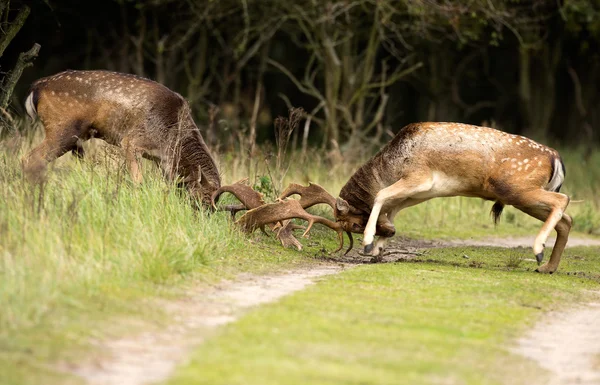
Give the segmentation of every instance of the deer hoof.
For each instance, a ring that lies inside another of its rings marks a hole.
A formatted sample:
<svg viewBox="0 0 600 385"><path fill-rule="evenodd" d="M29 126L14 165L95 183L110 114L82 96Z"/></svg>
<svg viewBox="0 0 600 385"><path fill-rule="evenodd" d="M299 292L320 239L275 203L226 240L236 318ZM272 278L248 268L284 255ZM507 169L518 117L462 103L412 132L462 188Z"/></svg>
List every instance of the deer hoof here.
<svg viewBox="0 0 600 385"><path fill-rule="evenodd" d="M549 264L544 264L534 271L540 273L553 274L556 269L556 268L551 269L548 265Z"/></svg>
<svg viewBox="0 0 600 385"><path fill-rule="evenodd" d="M540 265L543 259L543 252L539 252L541 253L536 254L536 258L538 266Z"/></svg>
<svg viewBox="0 0 600 385"><path fill-rule="evenodd" d="M374 246L373 243L369 243L371 244L365 245L364 250L364 251L366 254L370 254L373 250Z"/></svg>

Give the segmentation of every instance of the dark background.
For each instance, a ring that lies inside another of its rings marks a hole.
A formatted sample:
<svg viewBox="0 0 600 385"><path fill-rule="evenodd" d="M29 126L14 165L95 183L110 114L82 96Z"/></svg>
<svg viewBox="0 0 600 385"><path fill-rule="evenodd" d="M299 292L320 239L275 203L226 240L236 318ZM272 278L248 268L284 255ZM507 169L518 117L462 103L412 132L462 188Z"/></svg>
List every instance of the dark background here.
<svg viewBox="0 0 600 385"><path fill-rule="evenodd" d="M33 67L25 69L13 95L12 113L24 114L23 103L32 80L67 69L106 69L134 73L158 80L190 100L198 124L206 131L211 104L219 107L218 122L208 135L211 142L223 140L233 132L245 134L255 121L259 142L273 139L273 118L286 114L289 106L301 107L309 114L321 103L322 108L315 110L309 138L312 145L351 147L361 143L381 143L407 123L418 121L454 121L493 126L509 132L524 134L538 140L592 146L598 144L600 116L599 81L600 1L457 1L341 0L337 1L281 0L126 1L100 0L75 1L34 0L10 2L10 12L2 19L4 29L23 5L32 8L29 17L0 60L0 71L11 71L19 53L28 50L36 41L42 47ZM259 114L251 118L256 97L260 103Z"/></svg>

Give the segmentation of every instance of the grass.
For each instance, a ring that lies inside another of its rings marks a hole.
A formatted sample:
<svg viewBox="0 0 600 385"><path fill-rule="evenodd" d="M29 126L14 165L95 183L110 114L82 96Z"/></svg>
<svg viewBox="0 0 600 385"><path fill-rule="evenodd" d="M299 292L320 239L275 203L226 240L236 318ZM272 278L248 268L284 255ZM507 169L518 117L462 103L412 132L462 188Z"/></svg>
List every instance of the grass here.
<svg viewBox="0 0 600 385"><path fill-rule="evenodd" d="M335 248L335 235L317 225L303 252L282 249L276 240L256 234L248 238L235 230L226 213L210 215L192 210L186 198L164 182L155 167L145 162L145 181L140 187L133 187L119 151L112 147L93 144L87 145L88 155L82 163L67 155L52 164L49 180L42 190L29 185L22 179L19 158L42 138L39 129L33 136L12 136L0 142L0 309L0 384L68 383L67 378L52 369L51 363L83 354L90 348L90 340L127 332L131 326L115 324L114 320L132 317L152 323L168 322L160 311L150 306L148 299L175 296L187 285L200 285L247 271L259 273L286 266L311 263L313 257ZM489 217L490 203L468 198L449 198L429 201L400 213L397 218L398 233L416 237L480 237L492 235L523 234L533 235L539 228L539 222L508 208L501 226L494 228ZM304 167L299 154L291 152L280 170L275 170L272 150L264 148L265 155L248 158L243 150L218 155L224 183L231 183L248 176L271 199L288 183L319 183L335 195L363 159L346 160L338 154L311 153L308 157L313 167ZM597 194L600 179L588 177L600 169L600 157L594 154L586 164L579 162L578 152L566 153L568 172L565 191L586 202L572 205L569 209L581 231L594 235L600 228ZM519 268L526 264L513 262Z"/></svg>
<svg viewBox="0 0 600 385"><path fill-rule="evenodd" d="M194 212L189 202L174 189L164 183L157 171L149 167L143 186L134 187L119 161L103 152L84 162L77 162L68 155L57 162L49 180L42 190L34 188L23 181L18 163L20 154L5 150L0 153L0 309L0 383L37 383L49 373L44 364L88 347L88 337L102 338L105 327L112 317L131 315L160 323L162 315L143 301L147 298L175 295L178 287L191 281L200 284L232 276L241 271L263 272L282 265L301 264L303 255L291 250L284 250L273 241L254 246L232 226L226 213L208 216L205 212Z"/></svg>
<svg viewBox="0 0 600 385"><path fill-rule="evenodd" d="M515 339L546 311L587 298L582 289L597 289L600 278L600 256L591 248L572 249L558 274L551 276L531 273L532 263L524 261L520 266L506 266L506 250L495 248L450 248L430 251L427 256L416 261L360 266L323 280L314 286L251 312L234 324L228 326L196 350L190 363L180 368L167 384L172 385L203 384L262 384L518 384L541 383L546 373L535 364L511 352Z"/></svg>

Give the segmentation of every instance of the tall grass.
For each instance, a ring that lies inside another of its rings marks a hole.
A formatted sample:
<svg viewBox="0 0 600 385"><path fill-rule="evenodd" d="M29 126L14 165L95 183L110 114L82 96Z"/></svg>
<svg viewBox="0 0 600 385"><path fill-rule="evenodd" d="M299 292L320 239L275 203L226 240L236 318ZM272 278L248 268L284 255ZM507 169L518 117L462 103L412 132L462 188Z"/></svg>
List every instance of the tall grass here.
<svg viewBox="0 0 600 385"><path fill-rule="evenodd" d="M0 310L0 383L37 383L30 375L40 370L37 366L85 343L88 336L104 333L100 325L115 316L131 312L160 321L160 309L154 309L147 300L163 295L170 295L180 283L213 280L240 271L265 269L283 262L292 263L303 256L290 250L275 254L268 247L280 248L274 240L265 240L268 248L249 245L247 239L233 227L227 213L210 214L194 210L186 194L165 182L156 166L149 162L144 163L144 182L139 186L134 186L118 150L108 146L91 143L85 160L80 161L68 154L51 164L47 184L36 188L23 179L19 158L41 139L38 131L33 139L14 136L0 143Z"/></svg>

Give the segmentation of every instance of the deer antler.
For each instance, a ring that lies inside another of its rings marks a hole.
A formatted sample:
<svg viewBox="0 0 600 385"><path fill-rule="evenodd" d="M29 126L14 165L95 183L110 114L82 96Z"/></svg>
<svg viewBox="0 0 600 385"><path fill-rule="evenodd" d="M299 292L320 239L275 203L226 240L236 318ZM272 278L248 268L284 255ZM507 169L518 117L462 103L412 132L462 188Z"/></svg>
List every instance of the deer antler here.
<svg viewBox="0 0 600 385"><path fill-rule="evenodd" d="M298 200L301 206L305 209L320 203L325 203L333 208L335 207L336 199L320 185L309 182L309 186L304 186L294 183L289 184L287 188L282 193L278 199L282 200L292 195L298 194L302 197Z"/></svg>
<svg viewBox="0 0 600 385"><path fill-rule="evenodd" d="M320 185L309 182L309 186L304 186L294 183L289 184L287 188L283 191L279 197L280 201L292 195L298 194L301 198L297 201L304 210L317 204L324 203L332 207L335 215L336 209L336 198L334 197ZM346 255L353 247L353 237L351 231L345 231L349 239L350 245L343 255ZM334 252L339 251L343 246L343 238L339 245L341 246Z"/></svg>
<svg viewBox="0 0 600 385"><path fill-rule="evenodd" d="M343 231L341 224L319 216L313 215L305 211L299 200L287 200L264 205L254 209L250 210L237 220L236 224L240 225L244 231L250 233L254 231L258 228L262 228L267 224L275 222L298 218L308 221L307 227L302 236L305 237L312 227L314 223L320 223L332 229L338 233L338 238L340 245L334 252L341 250L343 246ZM352 247L353 242L349 233L351 247L345 252L347 253Z"/></svg>
<svg viewBox="0 0 600 385"><path fill-rule="evenodd" d="M241 202L244 207L239 206L241 205L225 206L226 211L232 211L233 217L239 211L246 209L249 210L261 206L265 204L262 194L254 190L246 184L249 178L245 178L231 185L222 186L212 194L211 199L211 203L214 209L222 193L227 192L232 194Z"/></svg>
<svg viewBox="0 0 600 385"><path fill-rule="evenodd" d="M238 205L225 205L222 210L230 211L234 219L238 211L255 209L265 205L262 194L254 190L246 184L248 179L246 178L231 185L222 186L218 190L214 192L211 198L211 204L216 210L216 205L222 193L227 192L231 193L242 203ZM293 230L304 227L294 225L290 220L280 223L270 223L269 225L274 232L276 232L278 238L284 247L294 246L300 251L303 245L293 236ZM264 232L264 225L260 229Z"/></svg>

